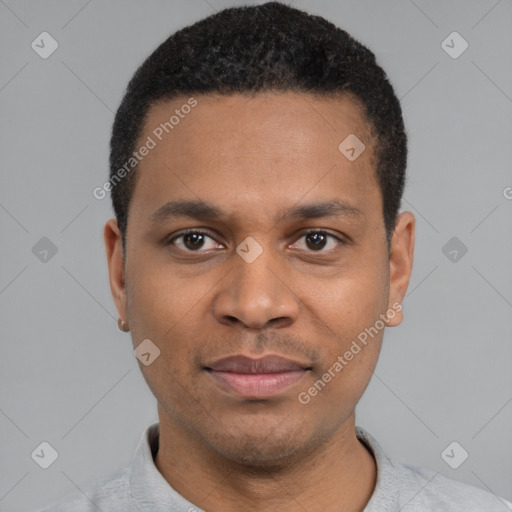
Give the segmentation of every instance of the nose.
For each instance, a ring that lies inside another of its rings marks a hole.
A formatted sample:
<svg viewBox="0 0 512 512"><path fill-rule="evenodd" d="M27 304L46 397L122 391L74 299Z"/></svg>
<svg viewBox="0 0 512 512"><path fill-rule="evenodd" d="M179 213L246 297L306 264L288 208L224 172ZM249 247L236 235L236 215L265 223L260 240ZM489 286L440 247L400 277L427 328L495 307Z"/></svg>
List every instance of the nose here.
<svg viewBox="0 0 512 512"><path fill-rule="evenodd" d="M246 328L257 329L285 327L294 323L298 316L300 308L300 301L289 286L283 267L272 256L269 251L265 250L255 261L248 263L235 254L232 271L221 281L222 289L215 295L213 303L213 313L218 322L231 326L239 324Z"/></svg>

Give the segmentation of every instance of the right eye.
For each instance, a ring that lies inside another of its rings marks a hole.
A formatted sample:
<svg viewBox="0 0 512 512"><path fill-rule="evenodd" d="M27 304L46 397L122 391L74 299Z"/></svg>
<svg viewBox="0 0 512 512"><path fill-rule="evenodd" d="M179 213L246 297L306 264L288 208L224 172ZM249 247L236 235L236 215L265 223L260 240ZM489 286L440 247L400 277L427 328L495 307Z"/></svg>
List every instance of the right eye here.
<svg viewBox="0 0 512 512"><path fill-rule="evenodd" d="M210 250L218 248L223 248L222 244L220 244L211 236L207 233L202 231L191 229L176 235L169 240L168 244L172 245L185 252L199 252L201 249L206 250Z"/></svg>

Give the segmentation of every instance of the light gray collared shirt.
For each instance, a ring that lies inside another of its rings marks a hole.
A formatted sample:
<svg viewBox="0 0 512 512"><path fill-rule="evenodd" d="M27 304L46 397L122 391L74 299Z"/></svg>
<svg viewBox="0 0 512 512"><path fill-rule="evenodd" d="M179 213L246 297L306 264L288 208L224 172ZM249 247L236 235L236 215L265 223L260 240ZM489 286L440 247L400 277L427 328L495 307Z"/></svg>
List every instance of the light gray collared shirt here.
<svg viewBox="0 0 512 512"><path fill-rule="evenodd" d="M365 444L375 458L377 467L377 482L371 498L363 512L422 512L426 511L445 512L506 512L512 510L512 503L483 490L445 477L438 473L392 461L385 454L375 439L361 427L356 427L356 434L359 440ZM41 512L125 512L205 512L189 502L172 488L159 472L154 463L154 457L158 450L159 424L155 423L147 428L142 436L130 465L109 478L97 482L84 489L84 493L76 492Z"/></svg>

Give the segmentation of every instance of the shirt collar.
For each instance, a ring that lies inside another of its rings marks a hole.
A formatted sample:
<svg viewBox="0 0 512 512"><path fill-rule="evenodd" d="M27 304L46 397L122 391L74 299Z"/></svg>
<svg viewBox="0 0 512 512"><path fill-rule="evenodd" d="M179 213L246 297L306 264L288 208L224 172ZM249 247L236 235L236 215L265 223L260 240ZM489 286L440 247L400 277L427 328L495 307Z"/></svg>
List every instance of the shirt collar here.
<svg viewBox="0 0 512 512"><path fill-rule="evenodd" d="M383 450L374 437L361 427L356 426L356 436L366 447L372 454L376 462L377 470L377 478L375 488L373 493L363 512L378 512L385 510L388 512L399 512L398 478L396 468L392 461L386 455Z"/></svg>
<svg viewBox="0 0 512 512"><path fill-rule="evenodd" d="M142 435L134 455L130 468L129 492L132 500L140 512L204 512L184 498L171 487L158 470L153 459L158 450L159 437L159 423L154 423L148 427Z"/></svg>
<svg viewBox="0 0 512 512"><path fill-rule="evenodd" d="M159 423L154 423L147 428L142 435L131 463L130 470L129 492L139 511L146 512L174 511L179 512L205 512L185 499L171 487L158 470L154 462L154 455L158 452L159 434ZM356 426L356 436L367 448L376 460L377 474L376 486L370 500L366 506L363 512L378 512L384 510L388 512L398 512L398 480L396 468L393 463L386 455L376 440L363 427Z"/></svg>

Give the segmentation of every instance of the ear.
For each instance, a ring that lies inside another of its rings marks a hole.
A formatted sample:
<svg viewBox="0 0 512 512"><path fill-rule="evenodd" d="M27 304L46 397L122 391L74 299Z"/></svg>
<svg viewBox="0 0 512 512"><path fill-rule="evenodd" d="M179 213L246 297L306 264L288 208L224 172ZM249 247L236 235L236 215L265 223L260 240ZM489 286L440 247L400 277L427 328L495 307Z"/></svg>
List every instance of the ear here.
<svg viewBox="0 0 512 512"><path fill-rule="evenodd" d="M128 323L127 315L125 277L124 260L122 246L122 236L115 219L111 219L107 221L104 230L104 240L106 248L109 277L111 292L120 318Z"/></svg>
<svg viewBox="0 0 512 512"><path fill-rule="evenodd" d="M408 287L413 265L415 234L415 216L410 212L406 211L401 213L397 219L391 242L389 261L390 267L390 273L389 296L388 309L396 311L396 315L392 318L388 318L387 325L391 327L399 325L403 319L402 307L397 308L397 303L402 304L404 298Z"/></svg>

